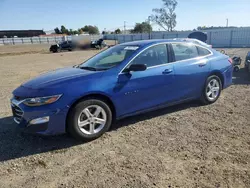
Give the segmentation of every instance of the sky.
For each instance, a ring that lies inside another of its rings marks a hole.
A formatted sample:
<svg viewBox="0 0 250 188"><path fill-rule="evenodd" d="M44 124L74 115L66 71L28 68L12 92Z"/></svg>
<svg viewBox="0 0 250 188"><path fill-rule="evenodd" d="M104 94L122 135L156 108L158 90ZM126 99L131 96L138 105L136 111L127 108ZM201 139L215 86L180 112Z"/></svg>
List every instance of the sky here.
<svg viewBox="0 0 250 188"><path fill-rule="evenodd" d="M82 27L85 25L96 25L102 32L105 27L108 32L118 28L123 29L124 21L126 21L126 25L128 29L132 29L135 23L145 21L152 12L152 8L160 8L162 4L162 0L79 0L0 0L0 30L23 29L37 29L52 30L56 27L63 25L67 28L77 29ZM250 13L249 9L250 5L250 0L177 0L178 4L176 9L177 19L177 23L176 30L191 30L200 26L226 26L226 19L228 18L229 22L229 26L250 26ZM152 25L155 30L159 30L159 27L155 24Z"/></svg>

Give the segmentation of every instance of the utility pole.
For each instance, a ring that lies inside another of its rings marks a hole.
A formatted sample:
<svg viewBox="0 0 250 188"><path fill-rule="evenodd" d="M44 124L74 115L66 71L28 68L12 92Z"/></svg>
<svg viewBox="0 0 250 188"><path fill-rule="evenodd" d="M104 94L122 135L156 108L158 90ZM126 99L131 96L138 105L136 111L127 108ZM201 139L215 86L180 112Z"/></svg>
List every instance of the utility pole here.
<svg viewBox="0 0 250 188"><path fill-rule="evenodd" d="M151 27L151 16L148 16L148 23ZM149 29L149 39L151 39L151 31Z"/></svg>
<svg viewBox="0 0 250 188"><path fill-rule="evenodd" d="M126 31L126 21L124 21L124 34L127 34L125 33Z"/></svg>
<svg viewBox="0 0 250 188"><path fill-rule="evenodd" d="M226 20L226 27L228 27L228 17Z"/></svg>

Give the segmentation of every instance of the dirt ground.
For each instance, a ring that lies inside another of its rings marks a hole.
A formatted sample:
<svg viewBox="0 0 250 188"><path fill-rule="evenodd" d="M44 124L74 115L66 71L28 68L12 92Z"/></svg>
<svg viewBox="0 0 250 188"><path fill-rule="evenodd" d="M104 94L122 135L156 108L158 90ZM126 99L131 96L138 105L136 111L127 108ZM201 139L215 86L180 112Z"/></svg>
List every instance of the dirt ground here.
<svg viewBox="0 0 250 188"><path fill-rule="evenodd" d="M0 59L0 136L0 187L23 187L27 188L42 187L48 188L53 187L68 188L79 187L130 187L160 187L164 188L183 187L229 187L233 188L250 187L250 77L241 69L234 77L234 84L223 92L220 98L215 104L207 106L201 106L195 102L188 103L125 119L117 122L109 132L97 140L87 143L80 143L65 135L50 137L42 137L29 135L21 133L12 120L9 100L11 96L11 92L23 82L49 70L76 64L95 54L97 50L68 52L52 54L46 52L47 46L34 47L29 45L20 53L18 46L9 51L5 46L0 47L1 54ZM246 53L249 49L225 49L230 55L239 54L244 60ZM25 54L27 50L36 52L29 54Z"/></svg>

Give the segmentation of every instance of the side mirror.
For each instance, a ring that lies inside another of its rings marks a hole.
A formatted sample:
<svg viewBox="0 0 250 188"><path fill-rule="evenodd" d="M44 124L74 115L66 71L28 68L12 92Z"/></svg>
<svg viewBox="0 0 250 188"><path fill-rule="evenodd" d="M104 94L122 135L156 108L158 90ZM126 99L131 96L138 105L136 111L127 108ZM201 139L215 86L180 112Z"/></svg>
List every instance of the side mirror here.
<svg viewBox="0 0 250 188"><path fill-rule="evenodd" d="M134 71L145 71L147 68L148 67L144 64L132 64L132 66L131 64L127 70L127 72Z"/></svg>
<svg viewBox="0 0 250 188"><path fill-rule="evenodd" d="M250 63L250 60L247 61Z"/></svg>

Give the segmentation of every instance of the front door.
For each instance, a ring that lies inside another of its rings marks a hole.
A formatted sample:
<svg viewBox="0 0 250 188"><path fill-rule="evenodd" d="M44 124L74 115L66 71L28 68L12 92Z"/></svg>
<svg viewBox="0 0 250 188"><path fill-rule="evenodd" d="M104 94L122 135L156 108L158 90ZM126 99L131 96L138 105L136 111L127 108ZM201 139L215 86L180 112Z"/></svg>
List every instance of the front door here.
<svg viewBox="0 0 250 188"><path fill-rule="evenodd" d="M146 109L152 108L167 102L171 102L174 99L172 87L174 84L174 73L173 64L168 64L169 60L166 44L160 44L147 49L139 55L132 61L128 67L132 64L146 64L147 70L143 71L133 72L128 72L130 73L123 72L119 74L115 91L120 104L117 111L123 113L118 115L121 116L139 111L148 110Z"/></svg>

